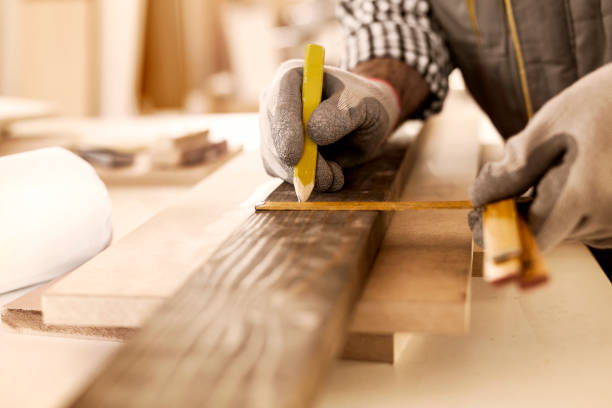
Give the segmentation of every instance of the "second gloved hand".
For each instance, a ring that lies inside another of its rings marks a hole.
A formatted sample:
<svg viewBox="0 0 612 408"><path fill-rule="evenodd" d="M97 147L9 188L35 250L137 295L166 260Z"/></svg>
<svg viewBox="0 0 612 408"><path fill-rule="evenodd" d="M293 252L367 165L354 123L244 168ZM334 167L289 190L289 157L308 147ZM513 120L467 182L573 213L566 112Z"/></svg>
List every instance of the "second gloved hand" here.
<svg viewBox="0 0 612 408"><path fill-rule="evenodd" d="M612 62L587 75L546 103L523 131L509 139L502 160L485 164L471 189L471 200L475 206L481 206L499 200L519 195L535 186L535 197L528 210L527 217L530 226L540 247L545 250L565 239L579 240L594 247L612 248L612 113ZM480 218L477 212L472 212L470 222L477 242L480 229Z"/></svg>
<svg viewBox="0 0 612 408"><path fill-rule="evenodd" d="M382 81L367 78L337 68L325 66L322 101L312 114L307 125L309 136L319 147L316 173L315 190L322 192L340 190L344 184L343 168L354 166L362 163L375 156L398 120L399 112L399 103L391 86ZM303 146L303 134L301 93L303 66L303 60L292 60L281 65L272 83L261 95L260 105L261 151L264 166L268 174L281 178L289 183L293 183L293 171L302 154Z"/></svg>

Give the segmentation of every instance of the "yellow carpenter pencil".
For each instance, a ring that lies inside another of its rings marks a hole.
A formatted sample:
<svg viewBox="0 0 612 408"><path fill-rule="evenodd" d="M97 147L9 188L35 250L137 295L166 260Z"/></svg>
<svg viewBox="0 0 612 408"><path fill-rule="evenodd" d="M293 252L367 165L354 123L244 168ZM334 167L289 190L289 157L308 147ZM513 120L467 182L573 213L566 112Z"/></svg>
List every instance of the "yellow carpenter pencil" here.
<svg viewBox="0 0 612 408"><path fill-rule="evenodd" d="M304 147L301 159L295 167L293 181L297 197L300 202L304 202L308 200L314 187L316 173L317 153L317 146L309 137L307 131L307 124L311 114L319 104L321 100L323 81L324 59L324 48L318 45L312 44L307 44L306 49L304 63L302 94L304 137Z"/></svg>

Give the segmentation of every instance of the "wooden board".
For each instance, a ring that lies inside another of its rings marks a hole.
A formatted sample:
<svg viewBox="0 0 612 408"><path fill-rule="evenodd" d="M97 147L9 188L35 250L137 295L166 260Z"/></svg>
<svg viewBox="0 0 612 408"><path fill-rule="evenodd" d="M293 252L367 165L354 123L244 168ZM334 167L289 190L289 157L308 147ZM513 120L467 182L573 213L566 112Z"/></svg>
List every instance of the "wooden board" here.
<svg viewBox="0 0 612 408"><path fill-rule="evenodd" d="M372 333L351 331L348 337L341 358L348 360L380 362L394 364L399 363L403 353L410 345L410 338L417 337L427 334L418 333L420 325L417 320L416 329L404 332L390 332ZM474 249L472 261L471 277L482 277L482 251L474 244ZM444 327L448 327L449 315L439 323ZM435 333L439 329L430 322L430 328ZM429 307L434 310L439 306L435 301ZM469 315L471 320L471 299L469 299ZM463 321L463 315L456 318ZM411 304L406 304L405 307L410 308ZM461 333L465 326L459 329ZM479 259L481 262L473 262ZM358 320L359 316L353 319Z"/></svg>
<svg viewBox="0 0 612 408"><path fill-rule="evenodd" d="M368 284L356 309L351 328L352 332L369 333L423 332L454 334L464 333L468 327L472 246L471 233L467 225L467 210L441 211L401 211L395 214L372 270ZM476 174L479 150L477 126L477 111L462 97L455 96L447 101L447 106L441 115L429 120L423 130L423 144L400 200L460 200L466 198L469 186Z"/></svg>
<svg viewBox="0 0 612 408"><path fill-rule="evenodd" d="M372 212L289 212L257 213L250 216L188 280L185 284L117 354L99 376L77 400L74 406L88 406L92 404L132 406L305 406L311 402L317 385L344 341L349 315L384 234L387 214ZM339 193L312 195L312 200L388 200L397 198L412 160L408 159L405 146L389 145L383 155L365 165L347 171L345 188ZM296 200L292 186L283 184L268 198L275 201Z"/></svg>
<svg viewBox="0 0 612 408"><path fill-rule="evenodd" d="M51 282L29 292L4 306L2 310L2 324L8 329L19 333L99 339L125 341L131 337L137 329L131 328L117 328L45 325L42 319L41 297L45 290L55 282ZM398 362L404 350L408 346L411 335L407 333L357 333L351 332L348 336L341 354L341 358L349 360L380 362L394 364ZM472 262L472 276L482 276L482 263ZM482 255L482 251L474 251L474 261L477 254Z"/></svg>
<svg viewBox="0 0 612 408"><path fill-rule="evenodd" d="M17 333L106 340L127 341L138 329L136 328L68 326L47 325L43 322L42 315L41 299L42 295L56 281L52 281L36 288L8 303L2 307L1 316L3 327ZM345 359L354 360L394 363L406 346L409 334L379 334L349 333L341 357Z"/></svg>
<svg viewBox="0 0 612 408"><path fill-rule="evenodd" d="M53 281L39 287L8 303L2 307L1 318L3 326L15 332L26 334L42 334L55 336L70 337L124 341L130 338L137 329L132 328L114 327L109 328L103 327L69 326L63 326L47 325L43 322L42 315L41 299L42 293L55 282Z"/></svg>
<svg viewBox="0 0 612 408"><path fill-rule="evenodd" d="M17 333L105 340L125 341L132 337L138 328L69 326L47 325L43 322L41 300L42 294L56 281L52 281L28 292L3 306L1 313L2 325L9 330ZM402 333L384 334L349 333L341 355L342 359L391 363L392 364L396 362L407 345L410 335Z"/></svg>
<svg viewBox="0 0 612 408"><path fill-rule="evenodd" d="M42 293L56 282L49 282L4 305L1 314L2 323L3 327L18 333L107 340L125 341L132 337L138 328L67 326L47 325L43 322L41 302ZM391 334L381 334L349 333L341 357L345 359L364 361L395 363L406 346L409 338L408 334L401 333Z"/></svg>

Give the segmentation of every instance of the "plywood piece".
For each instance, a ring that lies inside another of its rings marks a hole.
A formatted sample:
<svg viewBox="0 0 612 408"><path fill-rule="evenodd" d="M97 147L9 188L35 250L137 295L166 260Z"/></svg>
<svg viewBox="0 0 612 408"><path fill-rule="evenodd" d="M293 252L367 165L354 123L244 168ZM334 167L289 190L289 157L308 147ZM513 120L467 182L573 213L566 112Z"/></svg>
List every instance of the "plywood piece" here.
<svg viewBox="0 0 612 408"><path fill-rule="evenodd" d="M359 303L356 308L351 328L352 332L373 333L429 332L433 333L462 334L468 329L472 247L471 233L467 224L468 210L433 210L429 211L408 211L395 213ZM401 201L424 200L463 200L467 197L468 189L476 174L479 152L477 129L478 123L478 112L465 96L456 94L448 100L444 111L439 116L429 120L423 130L423 143L406 186L400 198Z"/></svg>
<svg viewBox="0 0 612 408"><path fill-rule="evenodd" d="M23 334L32 334L79 338L89 338L106 340L127 341L138 329L132 328L120 328L45 325L42 319L41 295L56 281L52 281L36 288L3 306L1 315L3 327L15 332ZM402 333L388 334L376 334L350 333L344 346L341 358L350 360L395 363L408 343L409 334Z"/></svg>
<svg viewBox="0 0 612 408"><path fill-rule="evenodd" d="M57 326L44 324L42 318L41 295L54 282L51 282L29 292L4 306L1 315L3 327L21 334L31 334L122 341L128 340L139 329L127 328L86 327L80 326ZM408 343L409 335L404 333L381 334L350 333L344 346L341 358L350 360L395 363Z"/></svg>
<svg viewBox="0 0 612 408"><path fill-rule="evenodd" d="M376 212L289 212L254 213L226 239L213 256L194 272L186 283L118 353L98 377L75 402L74 406L88 406L92 404L134 406L284 406L299 407L311 404L317 386L344 341L349 316L382 239L388 214ZM310 199L337 201L361 199L375 201L396 199L412 161L406 155L406 147L390 144L381 156L362 166L347 170L345 188L337 193L312 195ZM275 201L295 200L294 186L283 184L268 198Z"/></svg>
<svg viewBox="0 0 612 408"><path fill-rule="evenodd" d="M53 281L36 288L3 306L1 316L3 326L12 331L23 334L31 334L122 341L128 340L139 329L118 327L114 328L73 326L57 326L44 324L42 317L41 296L55 282ZM350 333L344 346L341 358L350 360L395 363L408 343L410 335L405 333L383 334Z"/></svg>
<svg viewBox="0 0 612 408"><path fill-rule="evenodd" d="M3 326L12 331L23 334L32 334L69 337L124 341L128 340L138 329L128 328L87 327L79 326L57 326L44 324L42 317L41 297L45 290L49 288L54 282L50 282L28 292L22 296L6 304L2 309L1 315ZM344 346L341 358L350 360L395 363L408 343L410 335L405 333L383 334L350 333Z"/></svg>
<svg viewBox="0 0 612 408"><path fill-rule="evenodd" d="M396 364L401 356L403 351L408 347L412 333L363 333L351 332L348 337L345 347L341 356L343 359L352 360L389 363ZM482 272L483 252L478 246L474 244L471 277L482 277ZM431 307L437 307L434 303Z"/></svg>
<svg viewBox="0 0 612 408"><path fill-rule="evenodd" d="M13 331L24 334L40 334L57 336L122 341L129 339L136 329L119 327L108 328L98 327L57 326L44 324L42 317L41 297L43 292L54 282L50 282L31 291L9 303L3 306L1 316L3 326Z"/></svg>
<svg viewBox="0 0 612 408"><path fill-rule="evenodd" d="M199 184L177 201L128 234L105 251L76 270L46 292L43 297L44 323L54 325L79 325L93 327L139 327L157 306L177 290L198 265L212 253L230 231L246 219L252 212L253 204L279 183L267 176L261 166L258 152L248 152L238 156Z"/></svg>

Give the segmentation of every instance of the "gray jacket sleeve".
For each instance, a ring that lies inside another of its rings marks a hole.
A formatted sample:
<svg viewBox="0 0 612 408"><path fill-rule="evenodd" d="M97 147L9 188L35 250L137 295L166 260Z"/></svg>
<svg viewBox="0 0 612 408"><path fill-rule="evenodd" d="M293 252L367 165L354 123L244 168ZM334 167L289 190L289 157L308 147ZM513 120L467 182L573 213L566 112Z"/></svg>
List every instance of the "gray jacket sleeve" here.
<svg viewBox="0 0 612 408"><path fill-rule="evenodd" d="M423 0L339 0L337 6L337 16L345 31L346 45L343 68L352 69L361 62L376 58L394 58L403 61L418 71L429 85L430 96L421 116L426 117L441 110L443 101L448 91L448 76L453 67L441 30L437 28L431 17L429 1Z"/></svg>

